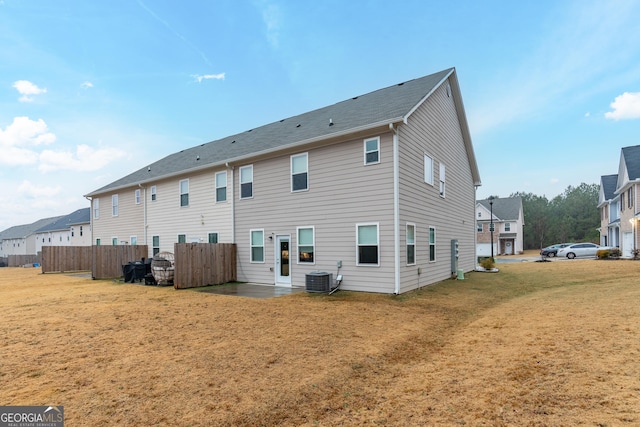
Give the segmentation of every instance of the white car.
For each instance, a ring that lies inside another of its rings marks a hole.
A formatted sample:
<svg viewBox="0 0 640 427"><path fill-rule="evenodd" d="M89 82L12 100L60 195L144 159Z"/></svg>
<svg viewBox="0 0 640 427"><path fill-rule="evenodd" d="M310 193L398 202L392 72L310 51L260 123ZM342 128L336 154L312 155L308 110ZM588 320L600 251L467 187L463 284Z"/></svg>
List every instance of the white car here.
<svg viewBox="0 0 640 427"><path fill-rule="evenodd" d="M602 246L592 243L577 243L558 249L557 256L560 257L566 257L572 259L578 257L596 257L597 251L604 249L611 249L608 247Z"/></svg>

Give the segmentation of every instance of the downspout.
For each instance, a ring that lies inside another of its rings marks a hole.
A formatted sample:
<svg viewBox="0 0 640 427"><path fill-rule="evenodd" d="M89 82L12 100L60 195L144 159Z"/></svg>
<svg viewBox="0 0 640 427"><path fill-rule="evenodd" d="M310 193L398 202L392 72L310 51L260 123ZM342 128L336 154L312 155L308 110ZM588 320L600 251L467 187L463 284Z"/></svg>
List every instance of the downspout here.
<svg viewBox="0 0 640 427"><path fill-rule="evenodd" d="M399 237L400 239L399 222L399 151L398 132L393 123L389 123L389 128L393 133L393 185L394 223L394 279L395 283L394 290L394 294L398 295L400 292L400 246Z"/></svg>
<svg viewBox="0 0 640 427"><path fill-rule="evenodd" d="M92 197L84 196L90 203L90 214L89 212L90 220L90 238L91 244L93 247L94 241L94 237L93 230L94 226L93 221L93 203Z"/></svg>
<svg viewBox="0 0 640 427"><path fill-rule="evenodd" d="M228 162L224 164L227 168L231 170L231 180L230 180L232 187L231 196L232 194L231 201L231 243L236 243L235 238L235 182L234 178L235 178L234 174L235 166L230 166Z"/></svg>
<svg viewBox="0 0 640 427"><path fill-rule="evenodd" d="M143 187L141 184L138 184L139 188L143 188L143 225L144 229L143 232L143 236L144 244L148 246L147 235L147 199L146 186Z"/></svg>

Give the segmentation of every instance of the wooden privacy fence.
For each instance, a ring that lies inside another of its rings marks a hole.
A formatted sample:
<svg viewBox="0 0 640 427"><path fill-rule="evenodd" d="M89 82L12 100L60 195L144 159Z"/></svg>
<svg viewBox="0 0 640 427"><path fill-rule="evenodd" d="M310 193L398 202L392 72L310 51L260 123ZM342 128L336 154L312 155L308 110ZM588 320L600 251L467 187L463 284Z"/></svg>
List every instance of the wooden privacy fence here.
<svg viewBox="0 0 640 427"><path fill-rule="evenodd" d="M221 284L237 280L236 259L236 245L229 243L208 244L194 243L180 243L174 245L174 289L182 289Z"/></svg>
<svg viewBox="0 0 640 427"><path fill-rule="evenodd" d="M117 278L123 276L122 266L130 262L141 261L142 258L148 257L148 245L128 245L106 246L95 246L91 246L92 254L92 264L91 269L93 279Z"/></svg>
<svg viewBox="0 0 640 427"><path fill-rule="evenodd" d="M91 246L42 246L41 261L42 273L57 272L80 271L87 271L92 269L92 251Z"/></svg>
<svg viewBox="0 0 640 427"><path fill-rule="evenodd" d="M20 267L26 265L32 265L39 262L39 255L8 255L8 259L7 264L8 267Z"/></svg>

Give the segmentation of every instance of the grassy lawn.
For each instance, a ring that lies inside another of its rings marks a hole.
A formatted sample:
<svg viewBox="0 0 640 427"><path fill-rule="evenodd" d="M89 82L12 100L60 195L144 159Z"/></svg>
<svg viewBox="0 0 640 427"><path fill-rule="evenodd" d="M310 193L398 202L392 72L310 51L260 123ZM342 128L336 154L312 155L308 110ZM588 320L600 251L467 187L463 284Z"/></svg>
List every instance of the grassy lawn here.
<svg viewBox="0 0 640 427"><path fill-rule="evenodd" d="M500 273L467 273L463 281L449 280L399 297L339 291L331 296L304 293L266 300L258 300L86 279L59 274L41 274L35 269L0 268L0 380L0 402L4 405L65 405L66 426L207 426L468 425L472 426L575 425L611 426L640 424L640 262L578 260L498 264Z"/></svg>

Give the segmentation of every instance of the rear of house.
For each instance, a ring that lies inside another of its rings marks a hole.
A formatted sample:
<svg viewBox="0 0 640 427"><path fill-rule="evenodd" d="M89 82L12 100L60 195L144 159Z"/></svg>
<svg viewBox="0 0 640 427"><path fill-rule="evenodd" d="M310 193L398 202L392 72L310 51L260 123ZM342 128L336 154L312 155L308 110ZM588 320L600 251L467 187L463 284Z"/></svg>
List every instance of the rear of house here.
<svg viewBox="0 0 640 427"><path fill-rule="evenodd" d="M475 267L475 188L480 181L454 68L442 72L400 84L170 155L88 195L92 200L92 227L94 244L149 244L151 256L159 251L172 251L174 242L229 242L237 244L237 274L240 281L289 286L304 286L307 274L318 271L344 275L343 289L399 294L449 277L458 267L468 271Z"/></svg>

